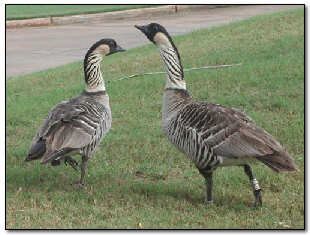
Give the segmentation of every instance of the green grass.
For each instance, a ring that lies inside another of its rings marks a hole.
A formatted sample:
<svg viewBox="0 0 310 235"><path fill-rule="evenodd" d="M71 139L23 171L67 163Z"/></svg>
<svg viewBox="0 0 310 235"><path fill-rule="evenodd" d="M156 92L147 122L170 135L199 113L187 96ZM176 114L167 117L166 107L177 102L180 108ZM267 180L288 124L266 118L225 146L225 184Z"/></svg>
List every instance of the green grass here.
<svg viewBox="0 0 310 235"><path fill-rule="evenodd" d="M6 5L6 20L26 19L31 18L47 17L56 16L62 16L80 14L84 14L104 12L108 12L115 11L132 9L139 8L153 7L157 5Z"/></svg>
<svg viewBox="0 0 310 235"><path fill-rule="evenodd" d="M165 83L165 75L156 75L114 82L117 78L139 72L158 71L163 69L157 49L151 44L107 57L101 65L110 97L113 119L112 129L88 164L85 190L79 190L70 184L78 179L79 173L66 166L53 167L40 165L38 161L23 163L32 139L42 121L51 107L60 101L79 94L84 87L83 80L82 63L75 63L6 81L6 229L33 228L136 229L139 223L146 229L199 229L304 229L304 223L304 10L296 10L270 15L255 17L248 20L216 28L198 31L188 35L174 37L185 68L209 65L237 63L241 62L242 66L212 70L185 72L188 89L196 99L242 108L261 126L280 140L300 168L300 172L288 174L275 174L267 167L260 163L253 165L254 174L263 190L263 208L252 208L254 200L248 180L241 167L229 167L218 169L214 176L214 205L204 206L204 180L185 156L168 143L161 130L161 116L162 94Z"/></svg>

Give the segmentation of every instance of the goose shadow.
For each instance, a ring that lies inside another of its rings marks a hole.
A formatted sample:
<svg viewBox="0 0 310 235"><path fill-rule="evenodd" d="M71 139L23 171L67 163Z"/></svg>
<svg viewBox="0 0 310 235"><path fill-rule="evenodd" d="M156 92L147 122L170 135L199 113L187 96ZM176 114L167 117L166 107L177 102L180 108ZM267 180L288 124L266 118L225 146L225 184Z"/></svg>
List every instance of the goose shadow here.
<svg viewBox="0 0 310 235"><path fill-rule="evenodd" d="M205 205L206 208L212 207L223 208L229 207L233 210L238 211L242 210L245 208L253 208L254 200L252 197L252 192L250 191L248 192L249 198L245 198L240 195L237 192L230 194L228 198L226 195L221 192L214 192L213 197L213 204L204 204L205 195L204 180L201 181L201 185L197 184L196 191L191 191L184 186L183 188L179 183L172 182L165 184L161 183L159 187L155 185L156 182L145 181L135 180L132 184L128 186L131 193L134 193L146 196L147 197L154 197L158 196L165 197L171 197L178 201L186 201L195 207L200 207L201 205Z"/></svg>
<svg viewBox="0 0 310 235"><path fill-rule="evenodd" d="M17 170L10 171L8 176L8 171L6 171L6 191L10 191L10 193L16 193L21 189L25 189L28 191L34 190L55 191L64 191L68 192L77 190L75 183L80 178L80 172L64 166L52 167L53 166L48 166L43 169L35 167L35 169L28 167ZM196 207L203 205L210 206L209 205L204 204L205 194L205 186L202 178L201 183L195 183L195 190L189 190L187 186L180 185L180 182L173 182L161 177L157 178L134 178L128 181L126 187L120 186L119 190L127 195L131 193L138 194L148 197L171 197L178 201L186 201ZM249 198L244 198L236 192L229 195L228 197L220 191L213 192L214 201L211 206L220 207L225 207L229 206L233 209L239 210L245 207L253 207L252 192L248 191ZM88 191L89 187L93 187L93 184L97 185L99 180L103 178L105 182L115 181L115 176L107 171L99 175L86 178L85 190ZM68 173L69 168L72 172ZM57 168L64 168L62 169L55 169Z"/></svg>

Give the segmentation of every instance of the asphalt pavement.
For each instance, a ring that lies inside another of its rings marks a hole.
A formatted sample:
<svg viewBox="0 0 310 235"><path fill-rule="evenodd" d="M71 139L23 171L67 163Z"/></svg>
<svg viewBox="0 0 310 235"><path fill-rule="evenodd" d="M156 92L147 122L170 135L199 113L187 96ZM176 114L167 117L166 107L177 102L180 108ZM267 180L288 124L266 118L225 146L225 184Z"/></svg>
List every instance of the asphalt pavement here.
<svg viewBox="0 0 310 235"><path fill-rule="evenodd" d="M129 49L150 43L144 36L133 27L136 24L146 24L152 22L156 22L164 25L171 35L177 35L189 33L196 30L217 26L252 17L257 15L266 14L300 7L304 7L299 5L237 5L235 6L225 7L210 9L193 9L177 13L158 16L146 17L140 16L136 18L113 20L103 22L93 21L87 21L75 24L35 27L30 27L11 29L6 29L6 78L23 75L67 64L76 61L83 60L85 54L88 48L95 42L102 38L113 38L124 48Z"/></svg>

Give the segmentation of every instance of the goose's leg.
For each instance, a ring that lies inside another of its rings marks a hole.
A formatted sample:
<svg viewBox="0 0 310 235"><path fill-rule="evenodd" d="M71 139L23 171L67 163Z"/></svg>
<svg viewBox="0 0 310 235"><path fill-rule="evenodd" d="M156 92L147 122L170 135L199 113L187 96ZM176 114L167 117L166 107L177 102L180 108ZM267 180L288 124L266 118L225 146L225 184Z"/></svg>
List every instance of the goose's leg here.
<svg viewBox="0 0 310 235"><path fill-rule="evenodd" d="M88 158L86 156L82 156L81 171L81 177L78 183L78 184L79 187L83 187L84 185L84 180L86 167Z"/></svg>
<svg viewBox="0 0 310 235"><path fill-rule="evenodd" d="M207 204L211 204L213 203L212 194L213 180L212 176L213 172L211 171L206 172L202 171L199 170L202 175L203 175L205 179L206 191L205 203Z"/></svg>
<svg viewBox="0 0 310 235"><path fill-rule="evenodd" d="M254 206L262 206L262 199L261 190L257 180L253 177L252 170L250 166L251 165L245 164L244 166L244 170L247 175L248 176L250 181L252 185L254 197L255 197L255 201Z"/></svg>

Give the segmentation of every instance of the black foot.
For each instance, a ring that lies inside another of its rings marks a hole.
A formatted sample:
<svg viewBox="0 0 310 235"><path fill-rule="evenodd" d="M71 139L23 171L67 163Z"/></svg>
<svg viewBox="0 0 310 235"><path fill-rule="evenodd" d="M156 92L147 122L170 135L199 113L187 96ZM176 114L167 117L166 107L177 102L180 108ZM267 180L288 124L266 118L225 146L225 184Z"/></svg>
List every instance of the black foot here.
<svg viewBox="0 0 310 235"><path fill-rule="evenodd" d="M76 182L72 185L80 189L84 189L84 187L85 187L83 183L80 182L80 180Z"/></svg>
<svg viewBox="0 0 310 235"><path fill-rule="evenodd" d="M60 165L61 161L60 163L60 160L53 160L51 163L52 166L56 166Z"/></svg>
<svg viewBox="0 0 310 235"><path fill-rule="evenodd" d="M65 165L69 164L74 170L78 171L77 166L78 166L78 162L72 158L70 157L66 157L64 161Z"/></svg>
<svg viewBox="0 0 310 235"><path fill-rule="evenodd" d="M207 205L212 205L213 204L213 200L207 200L207 199L203 202Z"/></svg>
<svg viewBox="0 0 310 235"><path fill-rule="evenodd" d="M83 189L84 189L84 184L83 184L79 182L76 184L78 188Z"/></svg>
<svg viewBox="0 0 310 235"><path fill-rule="evenodd" d="M254 207L257 207L262 206L262 198L261 189L256 190L254 192L255 200Z"/></svg>

